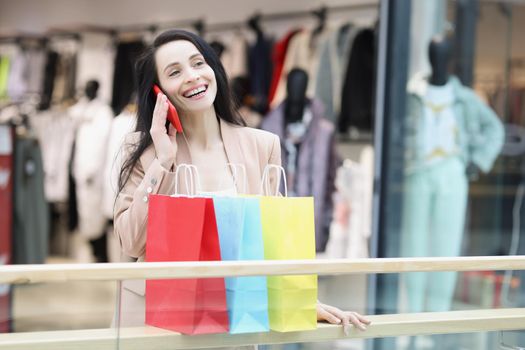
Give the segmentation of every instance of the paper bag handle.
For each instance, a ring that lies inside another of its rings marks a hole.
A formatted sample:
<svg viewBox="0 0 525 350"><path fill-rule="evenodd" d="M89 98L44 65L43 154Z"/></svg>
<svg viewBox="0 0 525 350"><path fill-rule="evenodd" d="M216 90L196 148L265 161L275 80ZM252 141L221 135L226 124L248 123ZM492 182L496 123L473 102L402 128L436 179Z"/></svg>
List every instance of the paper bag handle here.
<svg viewBox="0 0 525 350"><path fill-rule="evenodd" d="M286 197L288 196L287 185L286 174L284 168L281 166L273 164L267 164L264 169L261 181L261 187L260 191L262 195L270 193L269 173L271 169L276 169L278 172L278 180L276 186L276 190L274 196L279 196L279 177L282 173L285 194L283 195Z"/></svg>

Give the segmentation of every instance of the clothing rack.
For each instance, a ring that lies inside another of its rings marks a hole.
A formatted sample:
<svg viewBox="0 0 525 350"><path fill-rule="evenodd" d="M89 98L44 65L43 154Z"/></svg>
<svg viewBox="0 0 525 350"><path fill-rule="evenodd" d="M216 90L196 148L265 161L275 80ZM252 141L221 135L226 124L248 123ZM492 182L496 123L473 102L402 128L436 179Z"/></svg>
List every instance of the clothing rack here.
<svg viewBox="0 0 525 350"><path fill-rule="evenodd" d="M244 28L248 26L250 21L254 22L258 25L260 21L274 21L315 17L320 21L319 26L323 25L327 14L332 13L338 13L342 11L348 11L370 9L378 7L379 5L378 1L369 1L356 4L329 6L322 6L316 9L268 13L264 14L259 11L245 21L230 21L207 24L204 18L186 19L182 20L148 23L139 23L115 27L92 25L79 24L72 27L56 27L50 28L45 34L25 33L19 33L12 35L0 35L0 44L5 43L10 43L21 44L27 41L40 41L44 43L54 38L71 38L77 40L81 40L81 33L93 33L106 34L117 38L119 34L149 32L154 33L160 29L177 27L188 28L192 28L201 35L206 32L211 32L224 31Z"/></svg>

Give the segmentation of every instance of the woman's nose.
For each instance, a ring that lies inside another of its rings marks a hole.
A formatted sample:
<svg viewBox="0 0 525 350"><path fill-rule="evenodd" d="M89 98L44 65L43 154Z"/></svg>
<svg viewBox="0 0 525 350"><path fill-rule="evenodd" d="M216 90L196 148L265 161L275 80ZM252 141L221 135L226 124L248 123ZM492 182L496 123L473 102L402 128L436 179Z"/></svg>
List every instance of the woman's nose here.
<svg viewBox="0 0 525 350"><path fill-rule="evenodd" d="M186 82L192 82L200 79L200 75L195 70L191 69L187 71L186 78Z"/></svg>

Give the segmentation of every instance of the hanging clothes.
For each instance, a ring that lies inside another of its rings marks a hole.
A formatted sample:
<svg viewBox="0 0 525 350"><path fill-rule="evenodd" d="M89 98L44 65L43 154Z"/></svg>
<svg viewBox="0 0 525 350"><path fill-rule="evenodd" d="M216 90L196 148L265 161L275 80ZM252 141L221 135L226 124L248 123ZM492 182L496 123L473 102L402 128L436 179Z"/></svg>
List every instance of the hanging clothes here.
<svg viewBox="0 0 525 350"><path fill-rule="evenodd" d="M230 80L239 77L246 77L248 74L248 45L246 40L244 36L241 32L237 31L233 34L233 38L227 41L229 43L226 47L221 57L221 61Z"/></svg>
<svg viewBox="0 0 525 350"><path fill-rule="evenodd" d="M466 174L466 165L473 163L484 172L488 172L502 147L503 141L503 127L497 116L468 88L462 86L457 78L451 77L445 86L433 87L428 85L428 81L417 78L409 83L408 115L406 119L405 136L405 174L403 195L401 254L406 257L429 256L459 256L463 235L468 194L468 180ZM411 312L434 311L445 311L450 310L457 274L453 272L426 274L408 273L405 279Z"/></svg>
<svg viewBox="0 0 525 350"><path fill-rule="evenodd" d="M307 96L314 97L316 83L319 60L319 51L321 43L325 40L330 31L327 27L323 32L314 35L312 30L303 30L293 36L290 40L279 80L271 105L272 109L276 107L286 98L286 89L288 73L294 68L299 68L304 70L308 73L309 79L307 91Z"/></svg>
<svg viewBox="0 0 525 350"><path fill-rule="evenodd" d="M346 133L351 126L364 131L371 131L373 126L373 102L375 82L375 32L371 29L362 29L354 38L344 78L341 101L340 114L338 120L338 130L342 133Z"/></svg>
<svg viewBox="0 0 525 350"><path fill-rule="evenodd" d="M111 108L99 99L90 100L83 98L70 109L70 114L77 127L73 168L73 175L76 186L77 203L79 218L79 226L78 231L85 237L90 239L97 238L103 233L106 223L106 219L102 211L102 199L104 167L108 135L113 117Z"/></svg>
<svg viewBox="0 0 525 350"><path fill-rule="evenodd" d="M108 138L106 161L104 167L103 201L103 211L106 218L112 220L113 218L113 209L116 197L118 193L118 182L121 164L124 160L121 150L125 137L129 133L134 131L137 119L136 113L125 109L121 114L114 118L111 124L110 132Z"/></svg>
<svg viewBox="0 0 525 350"><path fill-rule="evenodd" d="M29 120L41 146L45 177L45 195L48 202L53 203L66 203L69 197L68 190L68 171L75 134L74 122L69 116L66 110L59 105L49 110L38 113Z"/></svg>
<svg viewBox="0 0 525 350"><path fill-rule="evenodd" d="M135 73L134 70L135 63L138 57L146 47L142 41L137 41L135 42L125 42L117 44L114 66L113 86L112 101L111 106L115 115L118 115L130 101L133 93L136 89L136 84L134 80Z"/></svg>
<svg viewBox="0 0 525 350"><path fill-rule="evenodd" d="M43 264L47 256L50 224L49 209L44 192L44 172L41 151L37 139L27 135L19 135L15 137L14 158L14 211L13 234L13 264Z"/></svg>
<svg viewBox="0 0 525 350"><path fill-rule="evenodd" d="M372 216L374 152L372 146L366 146L361 152L358 163L346 158L342 166L337 169L336 184L337 191L335 195L334 214L334 219L331 226L329 239L326 250L326 257L335 259L340 258L356 259L369 257L369 240L372 229Z"/></svg>
<svg viewBox="0 0 525 350"><path fill-rule="evenodd" d="M260 113L266 113L268 110L268 95L270 88L272 72L272 62L271 60L272 44L270 40L264 36L263 32L258 32L255 43L249 48L249 54L248 58L249 68L249 75L251 87L251 91L250 92L255 101L254 104L253 109Z"/></svg>
<svg viewBox="0 0 525 350"><path fill-rule="evenodd" d="M57 69L54 81L54 88L52 96L52 102L59 103L68 100L74 99L76 90L75 91L76 69L76 62L77 58L75 53L65 52L59 54L57 65Z"/></svg>
<svg viewBox="0 0 525 350"><path fill-rule="evenodd" d="M272 58L273 70L268 99L269 101L273 101L280 79L289 44L291 40L295 35L301 31L300 29L294 29L289 32L280 40L274 45L272 52Z"/></svg>
<svg viewBox="0 0 525 350"><path fill-rule="evenodd" d="M308 108L311 113L311 118L297 147L295 172L292 183L287 184L297 196L314 196L314 201L316 236L316 248L318 252L324 251L328 237L333 208L332 196L335 189L335 173L340 162L335 147L335 135L333 125L324 118L322 103L314 99ZM261 128L276 134L280 137L282 150L287 150L287 136L284 115L284 102L277 107L262 120ZM285 169L289 169L289 152L282 152L282 164Z"/></svg>
<svg viewBox="0 0 525 350"><path fill-rule="evenodd" d="M27 51L27 56L28 72L27 91L30 93L34 93L39 95L42 93L44 74L46 62L46 56L45 52L39 49L32 49Z"/></svg>
<svg viewBox="0 0 525 350"><path fill-rule="evenodd" d="M14 55L12 60L10 63L10 68L7 86L7 92L9 97L11 101L16 102L20 102L23 100L28 88L27 83L28 78L27 63L27 58L26 54L24 50L18 49Z"/></svg>
<svg viewBox="0 0 525 350"><path fill-rule="evenodd" d="M0 56L0 101L1 101L7 98L7 92L8 82L10 67L10 58L7 56Z"/></svg>
<svg viewBox="0 0 525 350"><path fill-rule="evenodd" d="M42 91L41 99L39 109L44 110L48 109L50 106L53 93L56 74L57 72L59 56L57 52L53 51L48 51L46 54L46 60Z"/></svg>
<svg viewBox="0 0 525 350"><path fill-rule="evenodd" d="M67 228L70 233L74 233L78 229L79 223L79 217L78 208L76 187L76 183L73 174L73 170L74 158L76 147L76 142L74 138L71 152L71 156L68 163L68 189L67 224Z"/></svg>
<svg viewBox="0 0 525 350"><path fill-rule="evenodd" d="M320 78L316 80L315 93L316 98L320 99L325 107L325 116L335 124L340 114L343 83L343 79L346 75L346 71L353 42L356 34L363 29L349 24L344 24L332 32L322 46L320 50L319 67L317 74Z"/></svg>

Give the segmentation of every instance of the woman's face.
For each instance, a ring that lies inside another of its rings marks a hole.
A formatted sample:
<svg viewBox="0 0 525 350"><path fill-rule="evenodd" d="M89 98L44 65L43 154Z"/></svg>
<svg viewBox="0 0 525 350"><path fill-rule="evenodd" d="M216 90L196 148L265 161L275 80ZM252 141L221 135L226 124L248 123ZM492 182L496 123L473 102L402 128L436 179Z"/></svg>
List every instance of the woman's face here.
<svg viewBox="0 0 525 350"><path fill-rule="evenodd" d="M162 89L178 109L189 112L197 112L212 108L217 92L217 86L214 71L206 62L203 56L193 43L185 40L177 40L165 44L158 48L155 55L155 60L159 82Z"/></svg>

